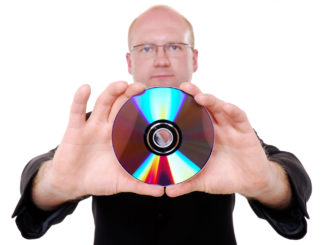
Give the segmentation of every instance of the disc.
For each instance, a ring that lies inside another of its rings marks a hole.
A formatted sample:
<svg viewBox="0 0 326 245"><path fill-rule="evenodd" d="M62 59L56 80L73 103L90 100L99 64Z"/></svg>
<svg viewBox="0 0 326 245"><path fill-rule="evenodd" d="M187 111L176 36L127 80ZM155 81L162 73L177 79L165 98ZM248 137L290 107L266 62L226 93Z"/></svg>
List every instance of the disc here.
<svg viewBox="0 0 326 245"><path fill-rule="evenodd" d="M195 175L204 167L210 156L212 151L214 140L214 130L209 114L205 108L196 103L192 96L176 88L164 87L156 87L145 90L142 94L134 96L127 101L121 108L114 121L112 131L112 142L115 154L122 167L132 176L145 183L166 186L183 182L191 178Z"/></svg>

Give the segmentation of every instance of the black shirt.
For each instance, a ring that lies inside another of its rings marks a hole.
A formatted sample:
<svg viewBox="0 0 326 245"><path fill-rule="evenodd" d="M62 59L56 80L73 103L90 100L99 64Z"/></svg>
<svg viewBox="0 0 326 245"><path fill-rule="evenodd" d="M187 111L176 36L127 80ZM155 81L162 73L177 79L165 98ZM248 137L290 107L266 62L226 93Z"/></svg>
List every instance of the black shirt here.
<svg viewBox="0 0 326 245"><path fill-rule="evenodd" d="M95 223L95 233L94 244L98 245L107 244L191 244L223 244L232 245L236 243L233 227L232 215L235 201L235 195L216 195L199 192L195 192L171 199L165 195L158 197L144 196L131 193L122 193L110 196L93 196L93 212ZM248 200L255 213L261 218L265 218L279 234L290 239L298 239L306 235L307 227L305 217L308 217L306 204L311 194L311 182L306 172L300 162L293 154L279 150L273 146L265 144L261 141L263 147L269 159L282 165L289 178L293 195L292 205L287 210L279 211L267 208L255 200ZM28 239L41 237L51 226L60 222L77 207L78 201L65 203L56 210L49 212L42 211L33 205L30 195L30 186L34 177L42 163L53 158L55 149L47 153L32 159L24 169L21 180L21 197L12 217L16 217L16 223L23 236Z"/></svg>

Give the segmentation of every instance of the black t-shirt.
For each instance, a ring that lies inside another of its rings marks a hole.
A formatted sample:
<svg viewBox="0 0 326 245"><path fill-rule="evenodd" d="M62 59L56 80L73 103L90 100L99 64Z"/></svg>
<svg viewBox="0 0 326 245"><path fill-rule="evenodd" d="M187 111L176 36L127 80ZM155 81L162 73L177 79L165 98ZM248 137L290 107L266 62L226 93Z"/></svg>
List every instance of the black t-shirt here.
<svg viewBox="0 0 326 245"><path fill-rule="evenodd" d="M122 193L107 197L93 197L93 211L96 222L95 235L95 244L170 244L209 244L216 240L216 244L236 244L233 230L232 217L232 213L234 205L234 195L211 195L199 192L196 192L175 198L170 198L165 195L159 198L128 193Z"/></svg>
<svg viewBox="0 0 326 245"><path fill-rule="evenodd" d="M216 195L199 192L195 192L171 199L165 195L158 197L143 196L131 193L122 193L110 196L99 196L93 197L93 212L95 223L95 233L94 244L98 245L107 244L184 244L190 243L207 244L225 244L229 245L236 244L233 226L232 214L235 200L234 195ZM288 210L279 211L267 208L254 200L248 200L255 213L261 218L265 218L279 234L287 238L298 239L306 235L307 227L305 217L308 217L306 203L311 194L311 182L306 172L300 162L293 154L279 150L273 146L265 144L261 141L263 147L269 159L278 163L284 168L289 178L293 194L292 206ZM76 208L78 201L70 202L61 205L58 209L51 212L45 212L40 210L33 205L30 196L31 183L42 163L53 158L55 149L31 160L24 169L21 181L21 191L22 195L14 212L13 217L17 216L16 221L18 227L25 238L37 238L42 236L51 226L60 222Z"/></svg>

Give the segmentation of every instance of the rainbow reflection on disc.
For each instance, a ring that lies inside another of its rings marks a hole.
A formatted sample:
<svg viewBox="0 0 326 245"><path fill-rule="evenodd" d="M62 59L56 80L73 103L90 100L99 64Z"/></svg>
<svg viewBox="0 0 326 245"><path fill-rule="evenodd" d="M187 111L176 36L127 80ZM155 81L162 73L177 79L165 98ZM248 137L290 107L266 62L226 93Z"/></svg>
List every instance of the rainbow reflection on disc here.
<svg viewBox="0 0 326 245"><path fill-rule="evenodd" d="M145 90L142 94L131 97L122 107L115 118L112 131L112 143L117 159L125 170L137 179L149 184L155 184L165 186L181 183L189 179L198 173L204 166L208 160L212 151L214 139L214 129L209 114L205 108L196 103L193 97L176 88L164 87L156 87Z"/></svg>

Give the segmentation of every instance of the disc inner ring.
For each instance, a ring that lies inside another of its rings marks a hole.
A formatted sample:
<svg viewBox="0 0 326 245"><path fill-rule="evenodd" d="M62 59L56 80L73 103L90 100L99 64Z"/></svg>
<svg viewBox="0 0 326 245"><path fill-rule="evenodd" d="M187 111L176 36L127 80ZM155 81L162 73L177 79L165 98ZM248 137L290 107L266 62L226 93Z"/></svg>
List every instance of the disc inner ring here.
<svg viewBox="0 0 326 245"><path fill-rule="evenodd" d="M182 139L180 130L178 126L172 122L165 120L158 120L148 126L145 132L144 139L147 149L156 154L161 155L167 155L171 154L177 150L180 146Z"/></svg>
<svg viewBox="0 0 326 245"><path fill-rule="evenodd" d="M166 148L171 145L171 144L173 141L173 135L171 131L169 129L165 128L160 128L156 130L153 135L153 141L155 145L162 148Z"/></svg>

